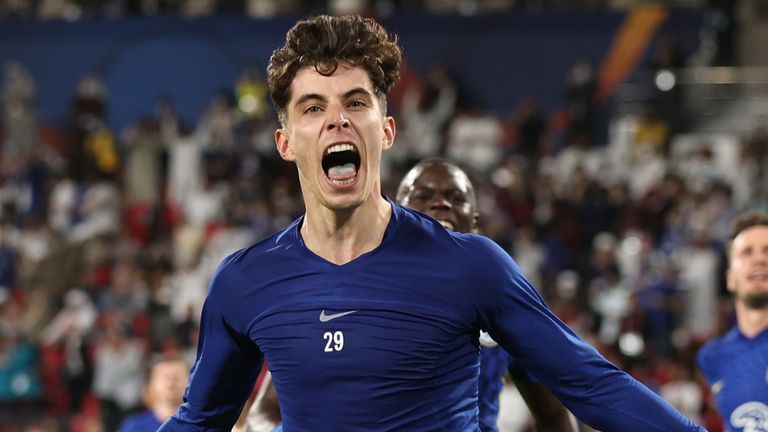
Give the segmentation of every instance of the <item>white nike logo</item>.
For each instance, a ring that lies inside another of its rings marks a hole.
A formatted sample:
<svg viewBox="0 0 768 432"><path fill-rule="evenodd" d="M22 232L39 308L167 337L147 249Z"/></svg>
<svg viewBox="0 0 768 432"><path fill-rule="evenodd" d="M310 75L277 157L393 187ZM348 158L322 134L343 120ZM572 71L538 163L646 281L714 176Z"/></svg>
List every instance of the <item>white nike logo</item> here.
<svg viewBox="0 0 768 432"><path fill-rule="evenodd" d="M725 385L725 381L726 380L722 379L712 384L711 389L712 393L716 395L722 390Z"/></svg>
<svg viewBox="0 0 768 432"><path fill-rule="evenodd" d="M348 311L334 314L327 315L325 314L325 310L322 310L320 314L319 319L321 322L325 322L351 314L357 312L357 310Z"/></svg>

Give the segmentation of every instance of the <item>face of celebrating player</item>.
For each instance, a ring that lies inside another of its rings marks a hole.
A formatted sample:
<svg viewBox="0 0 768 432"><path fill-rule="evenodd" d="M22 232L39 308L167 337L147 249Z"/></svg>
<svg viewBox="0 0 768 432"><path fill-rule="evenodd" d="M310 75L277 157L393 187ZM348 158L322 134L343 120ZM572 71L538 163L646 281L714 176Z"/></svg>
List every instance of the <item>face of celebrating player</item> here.
<svg viewBox="0 0 768 432"><path fill-rule="evenodd" d="M283 158L296 163L307 211L322 207L335 211L351 210L368 201L380 199L380 165L382 151L391 147L395 136L395 126L393 118L385 116L378 97L374 92L369 76L363 68L341 62L333 75L325 76L317 72L314 67L306 67L298 71L292 82L284 128L277 130L275 136L277 148Z"/></svg>
<svg viewBox="0 0 768 432"><path fill-rule="evenodd" d="M757 309L768 308L768 226L762 225L756 225L741 231L733 240L731 245L730 266L727 273L727 281L728 289L736 295L736 302L740 302L750 309Z"/></svg>
<svg viewBox="0 0 768 432"><path fill-rule="evenodd" d="M426 165L415 177L407 176L405 182L413 178L412 183L407 189L407 193L403 196L401 204L426 214L437 220L447 228L459 232L477 232L477 219L476 204L473 186L464 172L454 166L437 162Z"/></svg>

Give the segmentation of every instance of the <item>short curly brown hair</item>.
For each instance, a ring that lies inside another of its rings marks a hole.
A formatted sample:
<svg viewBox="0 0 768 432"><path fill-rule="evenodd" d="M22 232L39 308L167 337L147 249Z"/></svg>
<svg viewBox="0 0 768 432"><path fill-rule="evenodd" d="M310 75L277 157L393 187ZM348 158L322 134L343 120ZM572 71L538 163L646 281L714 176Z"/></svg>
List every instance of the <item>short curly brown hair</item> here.
<svg viewBox="0 0 768 432"><path fill-rule="evenodd" d="M399 80L402 52L395 35L389 33L373 19L352 15L336 17L321 15L297 22L287 33L285 45L275 50L272 54L267 69L268 83L273 103L281 122L286 120L287 106L291 97L290 91L292 82L298 70L306 66L313 66L318 73L327 76L332 75L338 67L339 61L362 67L367 71L375 93L381 103L382 111L386 113L386 97L389 91Z"/></svg>

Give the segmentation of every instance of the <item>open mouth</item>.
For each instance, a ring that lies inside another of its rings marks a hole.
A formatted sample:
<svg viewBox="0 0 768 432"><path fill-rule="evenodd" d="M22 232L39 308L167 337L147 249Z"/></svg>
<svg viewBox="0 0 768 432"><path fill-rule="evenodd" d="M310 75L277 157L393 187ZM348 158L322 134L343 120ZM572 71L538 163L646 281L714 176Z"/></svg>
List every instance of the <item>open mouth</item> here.
<svg viewBox="0 0 768 432"><path fill-rule="evenodd" d="M322 167L330 183L335 186L345 186L353 184L356 180L361 161L360 155L355 146L351 144L342 143L333 145L327 148L322 159Z"/></svg>
<svg viewBox="0 0 768 432"><path fill-rule="evenodd" d="M453 223L447 220L439 220L437 221L447 229L454 231L455 231L455 228Z"/></svg>

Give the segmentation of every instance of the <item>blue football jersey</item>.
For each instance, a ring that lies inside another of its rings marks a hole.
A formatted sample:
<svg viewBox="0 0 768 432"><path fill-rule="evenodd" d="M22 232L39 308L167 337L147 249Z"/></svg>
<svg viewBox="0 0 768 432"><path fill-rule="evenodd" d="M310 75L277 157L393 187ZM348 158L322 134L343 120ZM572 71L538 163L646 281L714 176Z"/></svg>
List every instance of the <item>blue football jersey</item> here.
<svg viewBox="0 0 768 432"><path fill-rule="evenodd" d="M279 397L284 430L289 432L358 431L426 431L477 432L478 426L479 329L483 329L543 383L579 418L604 432L702 431L668 404L604 358L569 329L549 309L506 252L486 237L450 232L435 221L392 203L392 214L380 246L343 265L332 264L307 249L300 234L301 218L281 231L224 259L214 276L202 313L198 353L182 407L159 430L164 431L226 431L236 420L259 371L260 364L266 356Z"/></svg>
<svg viewBox="0 0 768 432"><path fill-rule="evenodd" d="M129 416L122 422L117 432L143 432L156 430L160 427L162 423L155 415L153 411L149 410Z"/></svg>
<svg viewBox="0 0 768 432"><path fill-rule="evenodd" d="M480 353L480 369L478 385L479 428L481 432L496 432L499 412L499 399L503 384L502 379L507 370L508 365L510 361L510 356L499 347L482 347Z"/></svg>
<svg viewBox="0 0 768 432"><path fill-rule="evenodd" d="M709 383L717 403L718 409L729 432L768 432L768 329L751 339L746 338L735 326L724 336L705 345L698 354L699 367Z"/></svg>

